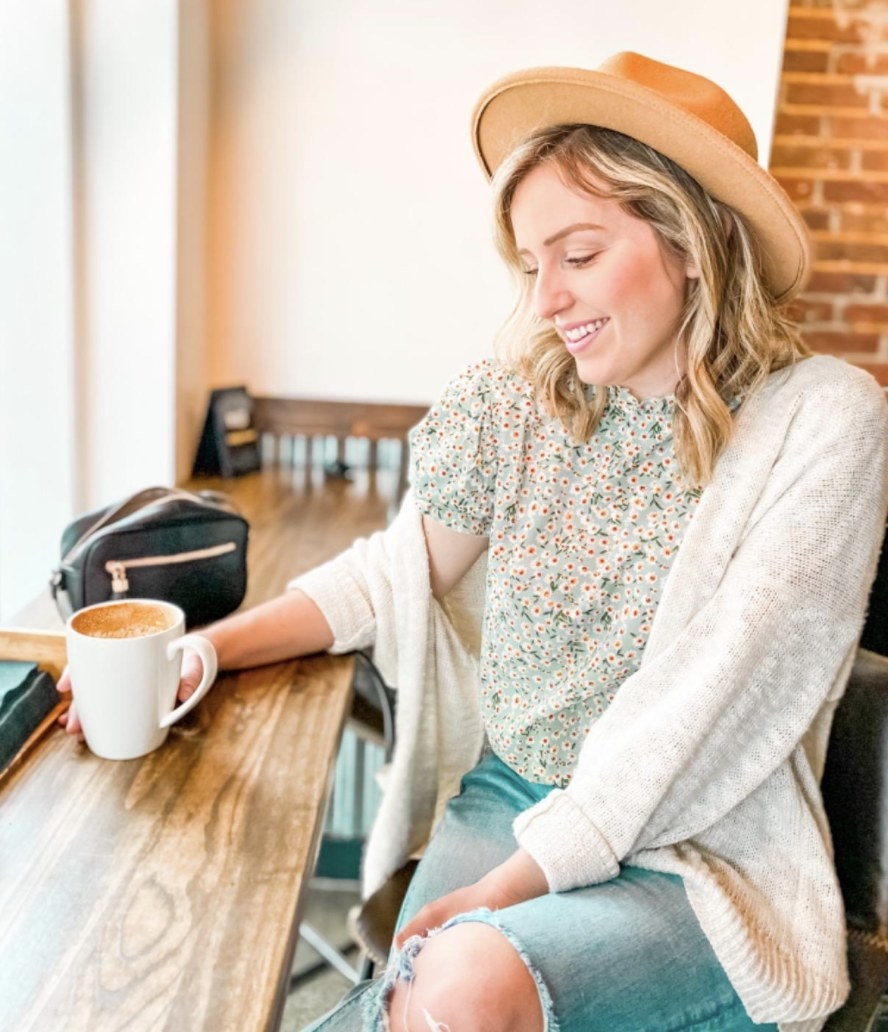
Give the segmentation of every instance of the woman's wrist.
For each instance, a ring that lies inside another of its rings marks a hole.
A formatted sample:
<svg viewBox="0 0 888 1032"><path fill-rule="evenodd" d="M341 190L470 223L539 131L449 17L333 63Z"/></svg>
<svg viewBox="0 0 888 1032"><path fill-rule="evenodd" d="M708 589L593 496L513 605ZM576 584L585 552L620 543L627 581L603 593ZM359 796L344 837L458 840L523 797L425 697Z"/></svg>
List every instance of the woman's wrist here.
<svg viewBox="0 0 888 1032"><path fill-rule="evenodd" d="M540 866L525 849L519 848L516 852L490 872L486 877L499 886L505 885L509 887L508 891L514 893L517 899L523 900L535 898L549 893L549 885L545 874Z"/></svg>

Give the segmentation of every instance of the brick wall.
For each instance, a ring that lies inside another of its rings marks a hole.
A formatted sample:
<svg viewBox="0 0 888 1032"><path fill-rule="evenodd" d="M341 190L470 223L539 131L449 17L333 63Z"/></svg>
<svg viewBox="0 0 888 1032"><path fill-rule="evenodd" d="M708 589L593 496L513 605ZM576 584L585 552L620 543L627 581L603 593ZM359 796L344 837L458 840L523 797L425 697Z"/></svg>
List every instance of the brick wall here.
<svg viewBox="0 0 888 1032"><path fill-rule="evenodd" d="M791 0L770 168L803 213L812 233L814 262L812 279L796 306L807 343L815 351L834 353L871 370L883 385L888 385L888 4L883 0Z"/></svg>

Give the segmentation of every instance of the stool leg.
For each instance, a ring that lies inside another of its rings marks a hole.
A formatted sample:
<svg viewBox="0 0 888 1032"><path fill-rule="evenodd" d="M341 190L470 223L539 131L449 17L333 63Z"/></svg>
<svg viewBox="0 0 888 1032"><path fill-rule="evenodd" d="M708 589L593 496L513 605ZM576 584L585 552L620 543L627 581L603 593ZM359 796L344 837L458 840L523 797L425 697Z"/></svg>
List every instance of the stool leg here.
<svg viewBox="0 0 888 1032"><path fill-rule="evenodd" d="M340 952L330 945L310 923L304 921L300 924L299 933L306 942L320 954L323 959L351 982L356 983L361 980L361 974L350 965Z"/></svg>

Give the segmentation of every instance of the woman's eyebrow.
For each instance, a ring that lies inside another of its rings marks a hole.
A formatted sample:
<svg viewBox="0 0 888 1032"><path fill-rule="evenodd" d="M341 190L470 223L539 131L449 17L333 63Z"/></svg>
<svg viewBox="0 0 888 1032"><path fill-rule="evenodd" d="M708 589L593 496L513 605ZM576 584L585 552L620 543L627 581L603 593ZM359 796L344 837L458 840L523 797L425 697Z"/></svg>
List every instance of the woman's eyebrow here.
<svg viewBox="0 0 888 1032"><path fill-rule="evenodd" d="M544 246L550 246L567 236L575 232L585 230L602 230L605 228L599 224L589 223L576 223L568 226L544 240Z"/></svg>
<svg viewBox="0 0 888 1032"><path fill-rule="evenodd" d="M543 241L543 245L548 247L575 232L592 230L593 231L602 231L606 228L601 225L593 223L576 223L565 227ZM526 257L532 257L530 250L525 248L520 248L517 252L519 256Z"/></svg>

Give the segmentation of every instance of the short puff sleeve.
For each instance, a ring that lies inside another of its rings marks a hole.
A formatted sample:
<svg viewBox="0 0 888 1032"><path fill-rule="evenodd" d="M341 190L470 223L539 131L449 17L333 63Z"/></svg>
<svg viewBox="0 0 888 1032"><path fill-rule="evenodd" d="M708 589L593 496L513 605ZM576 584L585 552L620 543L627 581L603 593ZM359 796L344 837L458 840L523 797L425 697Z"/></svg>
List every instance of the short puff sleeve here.
<svg viewBox="0 0 888 1032"><path fill-rule="evenodd" d="M453 530L483 536L489 533L493 510L499 446L496 429L497 381L503 374L488 360L469 366L449 384L438 401L411 433L411 484L416 503L421 512Z"/></svg>

